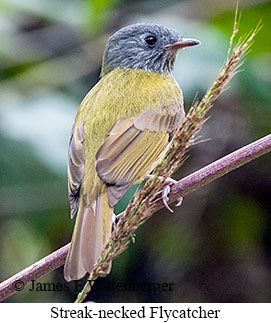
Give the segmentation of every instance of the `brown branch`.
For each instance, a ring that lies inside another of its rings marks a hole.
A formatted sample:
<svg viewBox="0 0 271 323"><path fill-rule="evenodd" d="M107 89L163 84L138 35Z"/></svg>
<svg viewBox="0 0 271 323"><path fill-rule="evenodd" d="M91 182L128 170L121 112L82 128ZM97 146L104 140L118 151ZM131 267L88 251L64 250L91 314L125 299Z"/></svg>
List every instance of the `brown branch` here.
<svg viewBox="0 0 271 323"><path fill-rule="evenodd" d="M239 149L212 163L189 175L179 181L171 187L170 202L175 202L178 198L183 197L196 190L238 168L263 155L271 151L271 134L270 134L250 144ZM161 199L161 194L158 194L158 199L154 197L155 211L160 210L163 206Z"/></svg>
<svg viewBox="0 0 271 323"><path fill-rule="evenodd" d="M271 151L271 136L270 134L214 162L187 176L179 181L171 187L170 202L176 201L181 196L185 196L192 192L222 176L259 157ZM54 252L6 280L0 284L0 302L21 289L32 281L35 280L58 268L64 264L70 243ZM156 193L151 201L151 209L155 212L162 208L163 204L161 201L161 192Z"/></svg>
<svg viewBox="0 0 271 323"><path fill-rule="evenodd" d="M201 129L202 125L206 119L206 114L211 108L215 99L220 95L225 86L236 72L242 63L241 59L247 52L251 45L256 34L261 28L259 24L243 41L239 41L237 45L232 49L233 38L237 33L237 23L235 22L230 44L228 57L224 66L217 78L200 102L194 104L188 113L181 128L176 132L169 149L164 159L154 170L154 180L148 180L143 189L140 193L135 194L124 213L120 218L112 233L111 239L106 243L98 261L94 266L89 278L92 282L92 284L87 283L77 298L76 302L82 302L86 296L95 280L100 276L106 275L105 269L110 262L126 248L134 231L156 211L163 207L157 193L163 186L162 180L159 180L159 176L163 178L170 176L182 163L188 148L193 144L195 134ZM176 196L182 195L183 196L196 189L204 185L259 156L271 150L271 139L269 135L256 142L234 153L227 157L212 164L185 178L172 187L173 196L170 197L170 201L176 200ZM0 284L0 299L4 299L13 293L16 286L15 281L22 278L23 284L27 284L33 277L37 278L51 271L49 266L57 263L57 267L53 266L53 270L63 264L69 246L65 246L61 252L59 258L52 260L50 255L37 263L6 281ZM236 22L238 9L236 9L235 21Z"/></svg>
<svg viewBox="0 0 271 323"><path fill-rule="evenodd" d="M64 246L45 257L28 267L16 274L11 277L0 284L0 302L17 292L23 290L25 286L31 282L31 280L35 280L55 270L64 264L70 244L70 243Z"/></svg>

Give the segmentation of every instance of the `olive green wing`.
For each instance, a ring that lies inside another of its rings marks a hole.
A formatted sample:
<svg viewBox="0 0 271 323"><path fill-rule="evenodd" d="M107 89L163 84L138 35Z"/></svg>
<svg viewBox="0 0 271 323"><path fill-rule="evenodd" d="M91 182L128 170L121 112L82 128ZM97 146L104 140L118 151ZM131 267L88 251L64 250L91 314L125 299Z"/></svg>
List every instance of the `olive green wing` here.
<svg viewBox="0 0 271 323"><path fill-rule="evenodd" d="M96 154L96 169L99 176L107 185L109 202L111 206L115 205L123 195L131 184L141 182L146 174L152 170L166 148L169 142L170 134L180 126L184 117L184 112L180 113L176 107L169 113L170 106L167 111L161 109L153 111L149 110L144 111L135 118L118 120L111 129L107 138Z"/></svg>
<svg viewBox="0 0 271 323"><path fill-rule="evenodd" d="M68 174L68 196L70 204L71 214L71 219L76 213L78 208L81 184L83 176L84 171L85 157L85 153L83 145L85 139L84 128L82 124L78 126L74 126L72 130L69 143L67 172Z"/></svg>

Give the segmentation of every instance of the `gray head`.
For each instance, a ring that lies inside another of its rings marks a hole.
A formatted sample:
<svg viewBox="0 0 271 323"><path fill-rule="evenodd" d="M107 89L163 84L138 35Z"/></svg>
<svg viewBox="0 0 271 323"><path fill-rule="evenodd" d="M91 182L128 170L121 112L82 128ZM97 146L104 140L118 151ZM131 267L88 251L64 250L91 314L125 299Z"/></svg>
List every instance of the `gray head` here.
<svg viewBox="0 0 271 323"><path fill-rule="evenodd" d="M171 73L179 49L190 46L200 44L198 40L181 38L180 36L175 30L167 28L157 24L144 23L142 24L136 24L125 27L118 31L109 38L103 57L102 74L103 75L116 68L129 69L143 69L152 72L167 73Z"/></svg>

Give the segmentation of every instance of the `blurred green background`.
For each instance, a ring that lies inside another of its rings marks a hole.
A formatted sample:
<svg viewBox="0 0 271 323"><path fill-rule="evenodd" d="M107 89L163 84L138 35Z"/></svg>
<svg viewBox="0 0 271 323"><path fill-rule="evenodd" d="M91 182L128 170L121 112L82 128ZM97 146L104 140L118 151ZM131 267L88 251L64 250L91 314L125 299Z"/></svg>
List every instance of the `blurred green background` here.
<svg viewBox="0 0 271 323"><path fill-rule="evenodd" d="M0 281L5 279L65 244L69 241L74 223L70 220L67 196L66 159L70 129L80 101L88 91L98 80L103 50L108 36L121 27L136 22L156 22L175 29L185 36L200 39L203 45L180 52L174 74L184 92L187 111L197 91L200 97L216 77L225 59L234 16L235 1L205 0L178 1L174 0L139 1L132 0L82 1L62 0L0 0L0 209ZM173 215L164 210L155 215L137 231L135 243L113 262L113 270L108 278L99 280L87 300L120 302L271 302L271 159L270 154L256 160L186 197L182 205ZM263 26L242 68L243 72L236 75L228 90L222 94L211 113L211 118L204 126L200 139L212 139L193 146L188 160L174 177L178 179L232 151L270 132L271 108L271 5L269 0L240 0L241 17L240 35L249 31L262 19ZM27 288L9 298L6 302L69 302L75 299L76 293L71 285L70 291L54 292L30 292ZM124 292L108 291L105 287L108 282L173 283L172 292L162 292L158 295L142 291ZM37 282L64 282L61 268Z"/></svg>

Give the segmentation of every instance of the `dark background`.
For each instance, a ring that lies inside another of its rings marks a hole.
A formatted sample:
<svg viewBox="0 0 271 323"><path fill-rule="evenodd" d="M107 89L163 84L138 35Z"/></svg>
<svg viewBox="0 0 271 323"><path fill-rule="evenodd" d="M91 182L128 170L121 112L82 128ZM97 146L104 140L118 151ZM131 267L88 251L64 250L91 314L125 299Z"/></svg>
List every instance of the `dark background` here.
<svg viewBox="0 0 271 323"><path fill-rule="evenodd" d="M140 1L109 0L105 1L37 0L1 0L0 5L0 215L0 280L5 279L67 243L70 239L74 222L70 220L67 196L66 161L69 134L79 103L86 93L98 80L103 50L108 36L121 27L136 22L156 22L175 29L185 36L201 39L202 45L180 52L174 74L184 92L187 111L197 91L201 97L216 77L225 60L233 22L235 1L205 0L177 1L172 0ZM108 278L99 280L88 300L115 302L271 302L271 173L270 154L256 160L186 197L182 206L172 214L164 210L155 215L137 231L135 243L113 262L113 270ZM271 116L271 36L271 5L269 0L240 0L242 16L239 35L249 32L262 19L263 27L245 61L242 69L216 103L211 115L200 134L202 140L209 139L192 147L189 158L174 177L178 179L233 151L269 133ZM76 298L73 282L67 292L31 292L26 289L9 298L7 302L70 302ZM108 282L174 283L172 291L158 294L142 291L124 292L107 290ZM61 269L41 278L38 282L64 283Z"/></svg>

